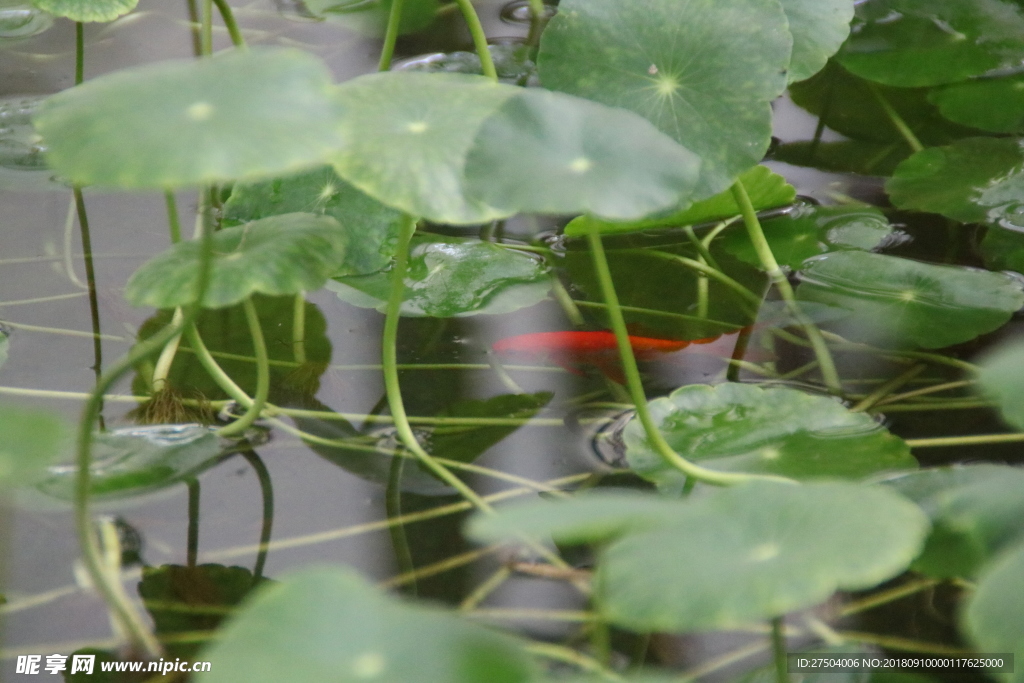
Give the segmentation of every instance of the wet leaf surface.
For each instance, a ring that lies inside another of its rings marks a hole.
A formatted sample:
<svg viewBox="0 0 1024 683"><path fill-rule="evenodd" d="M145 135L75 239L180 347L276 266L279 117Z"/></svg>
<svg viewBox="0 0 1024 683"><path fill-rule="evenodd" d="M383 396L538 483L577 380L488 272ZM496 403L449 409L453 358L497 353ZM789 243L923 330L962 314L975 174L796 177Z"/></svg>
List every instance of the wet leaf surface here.
<svg viewBox="0 0 1024 683"><path fill-rule="evenodd" d="M787 78L791 82L802 81L818 72L845 41L850 31L850 23L854 15L854 3L849 0L782 0L782 5L787 17L790 31L793 36L793 50Z"/></svg>
<svg viewBox="0 0 1024 683"><path fill-rule="evenodd" d="M978 580L976 590L970 597L966 609L961 618L961 626L971 637L979 652L1013 653L1017 662L1024 656L1024 593L1020 589L1021 576L1024 576L1024 545L1017 545L988 566ZM991 674L995 679L1009 683L1021 683L1024 679L1024 670L1016 665L1016 673Z"/></svg>
<svg viewBox="0 0 1024 683"><path fill-rule="evenodd" d="M1012 426L1024 430L1024 341L1010 341L991 351L980 359L981 370L978 376L979 386L982 393L995 400L1003 419Z"/></svg>
<svg viewBox="0 0 1024 683"><path fill-rule="evenodd" d="M23 484L38 479L45 474L45 468L70 446L71 430L57 415L47 412L20 407L8 403L0 404L0 433L3 437L0 441L0 487Z"/></svg>
<svg viewBox="0 0 1024 683"><path fill-rule="evenodd" d="M535 304L546 298L550 285L547 267L533 256L477 240L420 234L413 239L406 283L406 292L401 311L403 315L441 317L505 313ZM390 286L389 273L380 273L365 276L337 278L327 284L344 301L357 306L384 311Z"/></svg>
<svg viewBox="0 0 1024 683"><path fill-rule="evenodd" d="M771 112L769 102L783 92L793 42L780 3L767 0L699 0L684 3L668 0L638 4L604 0L565 0L543 34L538 62L541 83L546 87L636 111L704 160L695 199L705 198L727 189L737 175L758 163L769 145Z"/></svg>
<svg viewBox="0 0 1024 683"><path fill-rule="evenodd" d="M329 95L330 75L322 61L305 52L284 49L257 49L241 52L231 52L206 60L171 61L131 68L94 79L45 100L34 120L47 148L46 161L57 174L77 184L160 189L283 173L321 163L344 142L338 130L340 107Z"/></svg>
<svg viewBox="0 0 1024 683"><path fill-rule="evenodd" d="M650 402L650 410L659 430L675 451L685 458L715 470L780 475L798 479L829 478L860 478L879 471L912 468L917 465L907 445L866 414L851 412L836 400L784 387L764 389L747 384L727 383L715 386L689 385ZM656 483L661 491L681 492L686 482L685 476L665 461L651 446L639 421L634 418L626 428L624 435L628 464L639 475Z"/></svg>
<svg viewBox="0 0 1024 683"><path fill-rule="evenodd" d="M805 263L801 275L802 282L797 289L798 298L849 310L852 318L840 324L840 332L849 339L890 345L940 348L963 342L1001 327L1024 303L1020 283L1007 275L963 267L930 264L892 256L859 252L839 252L826 255Z"/></svg>
<svg viewBox="0 0 1024 683"><path fill-rule="evenodd" d="M933 89L928 98L938 106L943 116L959 124L997 133L1024 133L1024 76L1018 75L1000 78L978 79Z"/></svg>
<svg viewBox="0 0 1024 683"><path fill-rule="evenodd" d="M855 590L872 586L902 572L919 551L929 526L926 517L915 505L889 490L846 483L787 484L755 483L713 491L709 495L679 504L679 513L663 527L629 535L611 544L600 558L595 583L607 617L613 623L641 632L677 632L715 630L742 626L823 602L837 589Z"/></svg>
<svg viewBox="0 0 1024 683"><path fill-rule="evenodd" d="M318 289L343 266L348 236L333 217L304 213L293 213L266 218L215 232L212 237L214 253L210 281L203 304L206 308L219 308L238 303L256 293L271 295L295 294ZM200 244L198 239L179 243L147 262L134 273L125 288L124 296L132 305L168 308L187 305L195 300L197 275L200 259Z"/></svg>
<svg viewBox="0 0 1024 683"><path fill-rule="evenodd" d="M327 681L372 679L426 683L527 683L534 672L518 641L463 620L439 608L419 606L385 596L349 569L317 568L290 575L276 585L263 588L225 628L217 642L202 652L202 658L211 662L211 672L197 674L196 683L277 683L283 680Z"/></svg>

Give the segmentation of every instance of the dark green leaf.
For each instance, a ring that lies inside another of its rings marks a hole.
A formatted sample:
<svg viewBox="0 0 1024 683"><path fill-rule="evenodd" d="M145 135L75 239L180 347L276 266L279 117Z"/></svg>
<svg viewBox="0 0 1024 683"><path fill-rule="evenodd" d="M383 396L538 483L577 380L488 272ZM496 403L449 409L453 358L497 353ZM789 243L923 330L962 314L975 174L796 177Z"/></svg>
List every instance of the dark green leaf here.
<svg viewBox="0 0 1024 683"><path fill-rule="evenodd" d="M32 0L33 5L53 15L79 22L108 22L130 12L136 7L138 0Z"/></svg>
<svg viewBox="0 0 1024 683"><path fill-rule="evenodd" d="M717 386L693 385L682 387L668 396L650 402L650 410L660 431L674 450L685 458L717 470L772 474L801 479L829 477L860 478L879 471L916 467L907 445L866 414L851 412L836 400L784 387L764 389L748 384L726 383ZM632 469L666 491L681 491L687 479L680 471L666 463L650 444L640 423L635 418L625 429L626 456Z"/></svg>
<svg viewBox="0 0 1024 683"><path fill-rule="evenodd" d="M797 293L799 298L850 310L853 315L841 331L848 339L929 348L940 348L963 342L1001 327L1024 303L1020 282L1007 275L962 267L929 264L887 255L848 251L829 254L805 263Z"/></svg>
<svg viewBox="0 0 1024 683"><path fill-rule="evenodd" d="M913 87L951 83L1004 67L1016 67L1024 57L1024 11L1018 4L1004 0L869 0L858 4L850 38L838 54L839 61L849 70L865 78L890 85Z"/></svg>
<svg viewBox="0 0 1024 683"><path fill-rule="evenodd" d="M214 644L201 653L200 659L211 661L211 672L197 674L196 683L279 683L283 681L415 681L419 683L527 683L534 672L518 641L462 620L447 611L400 602L382 594L350 570L321 568L294 574L275 586L263 587L225 627Z"/></svg>
<svg viewBox="0 0 1024 683"><path fill-rule="evenodd" d="M987 267L992 270L1009 270L1024 274L1024 233L1013 229L1008 229L997 226L989 226L979 246L979 250Z"/></svg>
<svg viewBox="0 0 1024 683"><path fill-rule="evenodd" d="M209 59L158 63L115 72L54 95L43 103L34 121L47 146L46 160L55 172L76 184L139 188L165 188L284 173L322 162L344 142L338 130L339 106L329 95L330 75L325 65L311 54L295 50L263 49L231 52Z"/></svg>
<svg viewBox="0 0 1024 683"><path fill-rule="evenodd" d="M343 25L366 35L383 36L393 0L302 0L307 9L315 15ZM406 34L424 29L434 21L438 8L438 0L403 0L399 34Z"/></svg>
<svg viewBox="0 0 1024 683"><path fill-rule="evenodd" d="M51 413L18 407L8 404L0 404L0 486L17 485L38 479L48 465L58 457L68 444L70 432L63 421Z"/></svg>
<svg viewBox="0 0 1024 683"><path fill-rule="evenodd" d="M536 304L547 296L550 286L547 267L540 261L528 254L498 247L483 241L430 235L414 237L406 282L406 292L402 307L402 315L441 317L505 313ZM339 278L328 283L328 287L344 300L356 306L385 310L390 284L390 273L379 273L365 276Z"/></svg>
<svg viewBox="0 0 1024 683"><path fill-rule="evenodd" d="M733 628L821 603L837 589L854 590L871 587L902 572L919 551L928 529L927 517L915 505L889 490L845 483L824 483L797 485L754 483L715 491L709 495L679 504L680 510L669 525L629 535L611 544L600 559L595 585L607 618L613 623L641 632L682 632Z"/></svg>
<svg viewBox="0 0 1024 683"><path fill-rule="evenodd" d="M1019 429L1024 429L1024 345L1019 340L1002 345L988 354L980 361L981 371L978 378L982 392L995 400L1005 421Z"/></svg>
<svg viewBox="0 0 1024 683"><path fill-rule="evenodd" d="M303 212L331 216L339 222L348 239L344 262L335 275L359 275L375 272L386 267L394 254L402 212L383 205L338 177L329 166L318 169L267 181L235 184L230 197L224 206L224 220L227 225L240 224L272 216L296 212Z"/></svg>
<svg viewBox="0 0 1024 683"><path fill-rule="evenodd" d="M330 159L341 177L384 204L435 222L458 224L475 224L510 215L515 210L502 210L486 205L466 192L464 171L466 157L481 126L506 100L519 92L515 87L493 83L487 78L457 74L435 74L398 71L364 76L338 86L336 99L347 108L341 127L349 144Z"/></svg>
<svg viewBox="0 0 1024 683"><path fill-rule="evenodd" d="M771 122L770 102L783 92L793 44L787 20L778 0L660 0L642 3L625 3L614 0L564 0L543 35L537 64L543 86L637 112L704 160L695 199L707 198L729 187L737 175L758 163L769 145Z"/></svg>
<svg viewBox="0 0 1024 683"><path fill-rule="evenodd" d="M467 157L465 172L468 190L481 201L504 210L543 213L587 213L610 219L635 219L676 204L690 196L697 179L701 160L650 124L647 120L629 111L602 106L594 102L537 88L524 89L508 100L483 124Z"/></svg>
<svg viewBox="0 0 1024 683"><path fill-rule="evenodd" d="M764 221L763 228L774 255L779 264L796 269L808 258L832 251L845 250L870 250L876 248L892 234L893 229L879 209L867 206L802 206L785 216ZM722 239L722 247L743 261L759 267L761 262L744 230L726 231Z"/></svg>
<svg viewBox="0 0 1024 683"><path fill-rule="evenodd" d="M961 625L975 643L979 652L994 653L1013 653L1016 661L1020 662L1024 656L1024 593L1021 589L1021 578L1024 574L1024 544L1005 552L997 561L993 562L979 578L976 589L971 596L961 619ZM1016 673L991 674L996 678L1007 683L1024 683L1024 668L1015 663Z"/></svg>
<svg viewBox="0 0 1024 683"><path fill-rule="evenodd" d="M893 203L900 208L927 211L941 214L962 222L991 222L1016 230L1024 230L1024 147L1018 138L968 138L944 147L924 149L900 164L885 187Z"/></svg>
<svg viewBox="0 0 1024 683"><path fill-rule="evenodd" d="M967 126L998 133L1024 133L1024 76L1015 75L1001 78L978 79L933 89L928 98L939 107L942 114L950 120Z"/></svg>
<svg viewBox="0 0 1024 683"><path fill-rule="evenodd" d="M183 424L123 428L95 435L91 471L91 492L93 497L123 497L136 495L160 489L194 475L212 465L223 455L230 452L208 428L197 424ZM49 475L35 486L42 492L57 499L70 501L73 497L77 467L73 464L51 466Z"/></svg>
<svg viewBox="0 0 1024 683"><path fill-rule="evenodd" d="M591 223L595 223L602 234L612 234L699 224L737 216L741 212L729 189L719 194L693 204L682 210L675 210L668 214L638 221L616 222L605 221L589 216L581 216L574 219L565 227L564 232L567 236L582 236L587 234ZM795 190L784 178L764 166L759 165L741 174L738 180L744 184L755 210L778 208L792 203L795 197Z"/></svg>
<svg viewBox="0 0 1024 683"><path fill-rule="evenodd" d="M770 159L798 166L804 166L831 172L879 176L890 176L899 163L909 156L912 152L904 142L877 143L855 140L846 141L815 143L811 141L802 141L782 144L774 149Z"/></svg>
<svg viewBox="0 0 1024 683"><path fill-rule="evenodd" d="M973 577L982 565L1009 545L1018 543L1024 534L1024 470L1009 466L980 464L927 470L907 474L886 482L919 505L931 519L933 528L923 552L913 565L916 570L938 578Z"/></svg>
<svg viewBox="0 0 1024 683"><path fill-rule="evenodd" d="M818 72L825 64L830 56L836 52L846 39L850 31L850 22L854 15L854 0L782 0L782 5L787 17L790 31L793 36L793 50L788 75L789 82L802 81Z"/></svg>
<svg viewBox="0 0 1024 683"><path fill-rule="evenodd" d="M319 289L342 266L348 237L334 218L305 213L292 213L263 219L239 226L223 229L213 234L214 257L208 290L203 305L208 308L218 308L238 303L255 293L274 295L291 294ZM200 259L200 240L192 240L177 244L141 266L126 284L124 296L132 305L171 308L190 304L196 298L196 276Z"/></svg>

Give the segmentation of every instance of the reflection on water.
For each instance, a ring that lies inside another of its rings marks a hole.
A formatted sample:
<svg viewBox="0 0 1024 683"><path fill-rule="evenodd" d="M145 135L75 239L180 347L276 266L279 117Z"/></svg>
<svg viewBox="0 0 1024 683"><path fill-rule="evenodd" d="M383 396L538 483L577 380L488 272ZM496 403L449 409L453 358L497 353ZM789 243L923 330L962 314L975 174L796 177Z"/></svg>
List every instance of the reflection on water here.
<svg viewBox="0 0 1024 683"><path fill-rule="evenodd" d="M50 28L53 23L53 18L50 14L34 7L31 3L20 0L3 0L0 4L0 46L13 39L27 38L43 32Z"/></svg>

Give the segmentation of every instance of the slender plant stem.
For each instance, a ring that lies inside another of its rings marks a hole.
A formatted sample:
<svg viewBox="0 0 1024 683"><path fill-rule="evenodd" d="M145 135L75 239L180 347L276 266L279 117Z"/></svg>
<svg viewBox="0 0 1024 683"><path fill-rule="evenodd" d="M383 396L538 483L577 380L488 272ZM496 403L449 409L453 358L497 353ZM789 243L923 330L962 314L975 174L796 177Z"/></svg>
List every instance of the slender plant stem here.
<svg viewBox="0 0 1024 683"><path fill-rule="evenodd" d="M253 571L253 585L258 584L262 578L270 543L274 516L274 496L272 482L268 469L260 456L254 450L250 449L240 452L252 467L256 474L260 485L262 501L262 519L260 537L256 560Z"/></svg>
<svg viewBox="0 0 1024 683"><path fill-rule="evenodd" d="M305 341L306 339L306 303L304 292L301 292L295 296L293 311L292 340L293 354L294 359L299 365L303 364L307 361Z"/></svg>
<svg viewBox="0 0 1024 683"><path fill-rule="evenodd" d="M189 17L193 50L194 56L199 57L202 55L201 25L197 0L186 0L187 9Z"/></svg>
<svg viewBox="0 0 1024 683"><path fill-rule="evenodd" d="M84 26L82 22L75 22L76 51L75 72L75 85L80 85L84 80Z"/></svg>
<svg viewBox="0 0 1024 683"><path fill-rule="evenodd" d="M404 2L404 0L392 0L392 4L390 10L381 53L378 66L378 71L388 71L391 67L391 63L396 44L400 26Z"/></svg>
<svg viewBox="0 0 1024 683"><path fill-rule="evenodd" d="M160 349L186 325L190 325L198 315L209 283L213 251L211 232L208 224L204 221L196 286L196 303L190 308L179 326L170 325L148 339L138 344L126 355L113 364L102 377L86 402L80 418L76 443L76 475L74 497L75 525L83 555L83 564L93 583L112 611L124 631L140 650L155 658L159 656L160 646L146 626L141 616L124 597L119 584L112 580L104 570L101 548L93 528L89 502L91 490L91 452L93 440L93 428L102 405L103 396L119 379L139 362Z"/></svg>
<svg viewBox="0 0 1024 683"><path fill-rule="evenodd" d="M749 197L741 181L737 181L732 188L732 193L741 210L750 239L760 261L785 302L791 313L807 335L819 364L823 380L830 392L837 395L842 393L842 388L834 362L820 330L801 310L796 300L794 292L785 274L779 266L766 239Z"/></svg>
<svg viewBox="0 0 1024 683"><path fill-rule="evenodd" d="M92 254L91 236L87 214L81 187L75 186L73 192L80 227L87 286L93 335L93 343L94 361L93 370L98 384L102 374L102 366L103 362L102 349L101 324L95 272ZM99 416L101 428L103 427L102 405Z"/></svg>
<svg viewBox="0 0 1024 683"><path fill-rule="evenodd" d="M870 90L889 119L900 134L915 153L921 151L925 148L907 124L899 114L882 94L874 83L868 82L867 85Z"/></svg>
<svg viewBox="0 0 1024 683"><path fill-rule="evenodd" d="M1005 443L1015 443L1024 442L1024 433L1011 433L1009 434L996 434L963 436L910 439L906 440L907 445L913 448L942 447L985 445Z"/></svg>
<svg viewBox="0 0 1024 683"><path fill-rule="evenodd" d="M608 681L624 681L625 679L613 671L605 667L597 660L565 646L534 641L524 646L526 651L536 656L573 665L581 669L595 674Z"/></svg>
<svg viewBox="0 0 1024 683"><path fill-rule="evenodd" d="M975 384L975 380L961 380L941 384L910 391L900 394L891 395L880 401L875 406L875 408L892 403L896 403L909 398L913 398L930 394L943 392L970 386Z"/></svg>
<svg viewBox="0 0 1024 683"><path fill-rule="evenodd" d="M193 351L200 363L217 385L235 401L247 409L252 405L253 401L216 362L207 348L193 323L186 329L185 333Z"/></svg>
<svg viewBox="0 0 1024 683"><path fill-rule="evenodd" d="M456 0L473 39L474 45L481 62L483 75L495 81L499 80L489 49L486 36L478 16L470 0Z"/></svg>
<svg viewBox="0 0 1024 683"><path fill-rule="evenodd" d="M175 196L173 192L169 190L165 192L165 201L171 244L178 244L181 240L181 233L180 220Z"/></svg>
<svg viewBox="0 0 1024 683"><path fill-rule="evenodd" d="M212 0L202 0L202 11L200 33L201 38L200 43L200 55L205 57L212 56L212 24L213 4Z"/></svg>
<svg viewBox="0 0 1024 683"><path fill-rule="evenodd" d="M720 472L702 467L688 461L673 450L659 430L649 410L637 364L628 338L628 334L599 232L595 224L591 224L588 235L592 258L613 331L615 335L626 381L626 385L650 444L667 465L698 481L716 485L731 485L760 477L754 475ZM791 482L791 480L780 477L766 477L777 480Z"/></svg>
<svg viewBox="0 0 1024 683"><path fill-rule="evenodd" d="M487 547L470 550L455 556L449 557L435 563L421 567L410 572L401 574L379 583L381 587L389 588L413 584L420 579L438 575L467 565L501 548L500 543Z"/></svg>
<svg viewBox="0 0 1024 683"><path fill-rule="evenodd" d="M706 264L717 270L722 271L722 269L709 251L708 245L698 238L692 226L684 226L684 231L692 244L703 258Z"/></svg>
<svg viewBox="0 0 1024 683"><path fill-rule="evenodd" d="M899 375L882 384L866 397L851 408L851 412L861 412L869 410L886 397L925 370L927 366L923 364L918 364L911 367Z"/></svg>
<svg viewBox="0 0 1024 683"><path fill-rule="evenodd" d="M200 503L201 491L199 482L195 478L191 478L186 481L188 492L188 517L187 540L187 555L186 564L188 568L195 568L197 562L199 542L200 510Z"/></svg>
<svg viewBox="0 0 1024 683"><path fill-rule="evenodd" d="M232 9L226 0L213 0L216 5L224 23L228 31L234 47L242 48L246 48L246 43L236 22Z"/></svg>
<svg viewBox="0 0 1024 683"><path fill-rule="evenodd" d="M251 426L260 415L266 405L269 392L270 377L267 348L256 308L251 299L249 297L242 303L257 359L257 380L255 396L242 417L217 431L219 436L226 437L241 435Z"/></svg>
<svg viewBox="0 0 1024 683"><path fill-rule="evenodd" d="M397 336L400 319L400 312L405 290L405 277L407 268L410 242L416 227L416 219L407 215L403 217L394 265L391 274L391 286L386 310L382 342L382 362L385 386L389 406L398 436L405 447L429 470L460 493L463 497L481 511L493 513L492 507L460 479L439 463L421 447L409 423L401 393L397 367Z"/></svg>
<svg viewBox="0 0 1024 683"><path fill-rule="evenodd" d="M475 589L459 604L459 611L469 611L474 610L489 596L509 579L513 573L511 569L506 565L502 565L489 577Z"/></svg>
<svg viewBox="0 0 1024 683"><path fill-rule="evenodd" d="M677 261L685 266L721 283L734 291L748 302L760 308L762 299L738 282L720 271L708 265L697 260L670 253L653 250L644 250L643 253L668 260Z"/></svg>
<svg viewBox="0 0 1024 683"><path fill-rule="evenodd" d="M771 620L771 636L773 655L773 659L775 667L775 677L777 683L791 683L787 670L787 653L783 617L778 617Z"/></svg>
<svg viewBox="0 0 1024 683"><path fill-rule="evenodd" d="M396 518L401 516L401 480L406 458L398 457L393 457L391 462L386 490L385 505L388 519ZM400 573L404 575L411 574L416 570L404 525L397 524L389 527L389 531L391 538L396 560ZM408 593L412 596L416 596L418 592L416 580L414 579L406 584Z"/></svg>
<svg viewBox="0 0 1024 683"><path fill-rule="evenodd" d="M151 385L152 393L156 393L166 388L166 383L181 340L181 333L179 332L166 344L159 357L153 371ZM179 325L184 315L182 309L178 308L174 312L171 325Z"/></svg>

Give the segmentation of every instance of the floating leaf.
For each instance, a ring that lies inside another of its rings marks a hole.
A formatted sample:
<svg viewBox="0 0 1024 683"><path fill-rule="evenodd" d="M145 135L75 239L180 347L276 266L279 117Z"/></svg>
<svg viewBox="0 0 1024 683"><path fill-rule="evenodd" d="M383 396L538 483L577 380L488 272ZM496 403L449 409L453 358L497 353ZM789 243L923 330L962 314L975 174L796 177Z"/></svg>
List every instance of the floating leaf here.
<svg viewBox="0 0 1024 683"><path fill-rule="evenodd" d="M292 213L263 219L243 225L220 230L212 236L214 255L208 290L203 305L208 308L218 308L238 303L255 293L279 295L319 289L343 262L347 238L336 220L330 217L304 213ZM147 262L132 275L125 288L124 296L132 305L171 308L190 304L196 298L196 276L199 265L201 245L199 239L179 243Z"/></svg>
<svg viewBox="0 0 1024 683"><path fill-rule="evenodd" d="M488 49L500 82L519 85L525 85L532 80L536 80L536 66L531 57L532 52L529 46L522 42L508 42L510 43L489 44ZM475 75L483 75L481 61L476 52L457 51L448 53L437 53L408 59L394 65L392 70L435 73L457 73Z"/></svg>
<svg viewBox="0 0 1024 683"><path fill-rule="evenodd" d="M790 82L801 81L815 74L824 67L829 57L837 51L850 33L850 23L854 15L854 4L852 0L782 0L782 5L788 19L789 29L793 36L793 47L788 76Z"/></svg>
<svg viewBox="0 0 1024 683"><path fill-rule="evenodd" d="M226 452L220 441L209 428L196 424L183 424L123 428L95 435L90 490L93 497L122 497L136 495L160 489L194 475L213 464ZM73 464L51 466L49 475L35 486L42 492L55 498L69 501L73 499L77 467Z"/></svg>
<svg viewBox="0 0 1024 683"><path fill-rule="evenodd" d="M366 35L383 36L385 32L392 0L303 0L306 9L315 16L338 23ZM403 0L399 34L406 34L424 29L435 20L438 8L438 0Z"/></svg>
<svg viewBox="0 0 1024 683"><path fill-rule="evenodd" d="M321 681L365 680L412 681L419 683L525 683L532 680L533 669L518 641L460 619L447 611L409 604L387 597L349 569L321 568L294 574L275 585L263 587L223 629L219 637L200 657L211 662L211 672L196 675L197 683L277 683L284 680Z"/></svg>
<svg viewBox="0 0 1024 683"><path fill-rule="evenodd" d="M847 250L871 250L883 243L893 233L893 229L880 210L867 206L838 206L832 207L807 205L797 208L786 216L771 219L763 222L764 232L774 255L779 264L796 269L808 258L832 251ZM722 247L744 262L760 267L760 260L744 230L730 230L723 235Z"/></svg>
<svg viewBox="0 0 1024 683"><path fill-rule="evenodd" d="M1024 229L1024 144L1017 138L967 138L945 147L931 148L919 152L900 164L885 187L893 203L900 208L920 210L938 213L962 222L988 222L1019 231Z"/></svg>
<svg viewBox="0 0 1024 683"><path fill-rule="evenodd" d="M933 528L922 554L913 564L916 570L938 578L971 577L995 554L1024 538L1024 469L1002 465L971 465L931 469L906 474L886 482L919 505L931 519Z"/></svg>
<svg viewBox="0 0 1024 683"><path fill-rule="evenodd" d="M651 413L660 431L674 450L685 458L717 470L772 474L801 479L827 477L860 478L882 470L913 468L916 464L908 446L868 415L852 412L835 400L784 387L764 389L748 384L727 383L716 386L696 385L681 387L668 396L649 402ZM640 423L634 418L624 432L627 460L634 471L657 484L661 490L681 491L687 481L683 473L666 463L650 444Z"/></svg>
<svg viewBox="0 0 1024 683"><path fill-rule="evenodd" d="M1017 230L1007 229L997 226L989 226L979 246L979 251L987 268L991 270L1009 270L1024 274L1024 233Z"/></svg>
<svg viewBox="0 0 1024 683"><path fill-rule="evenodd" d="M485 203L509 212L562 213L586 212L609 219L635 219L676 204L693 192L701 160L636 114L559 93L535 88L521 90L507 101L483 124L467 157L465 170L468 191Z"/></svg>
<svg viewBox="0 0 1024 683"><path fill-rule="evenodd" d="M924 88L898 88L874 84L850 73L834 62L808 80L791 85L789 93L794 103L819 117L831 129L855 140L885 143L898 143L906 157L912 150L899 130L893 123L880 99L885 101L898 115L919 140L926 145L941 145L966 136L977 134L975 130L950 123L929 100L929 90Z"/></svg>
<svg viewBox="0 0 1024 683"><path fill-rule="evenodd" d="M1004 420L1018 429L1024 429L1024 343L1016 341L1001 346L988 354L980 361L981 369L979 376L981 390L996 401Z"/></svg>
<svg viewBox="0 0 1024 683"><path fill-rule="evenodd" d="M7 404L0 404L0 455L0 486L22 484L39 478L45 471L46 466L60 455L70 434L63 421L51 413L23 408Z"/></svg>
<svg viewBox="0 0 1024 683"><path fill-rule="evenodd" d="M912 152L903 141L879 143L855 140L817 143L810 141L803 141L781 144L772 151L771 160L799 166L805 166L829 172L846 173L853 173L862 175L887 176L891 175L899 163L908 157Z"/></svg>
<svg viewBox="0 0 1024 683"><path fill-rule="evenodd" d="M497 515L475 515L467 528L467 533L476 540L488 543L521 539L523 536L544 540L549 537L557 543L571 544L594 543L605 541L633 532L670 524L681 508L679 502L647 493L625 490L614 491L605 489L581 493L569 499L547 500L542 499L500 508Z"/></svg>
<svg viewBox="0 0 1024 683"><path fill-rule="evenodd" d="M992 653L1012 653L1018 663L1024 655L1024 594L1021 590L1021 578L1024 574L1024 545L1018 545L989 566L981 576L961 618L961 625L975 643L979 652ZM1018 665L1016 673L1002 673L994 676L1000 680L1009 683L1024 683L1024 669Z"/></svg>
<svg viewBox="0 0 1024 683"><path fill-rule="evenodd" d="M616 222L605 221L589 216L581 216L572 220L564 229L565 236L586 236L591 223L595 223L602 234L612 234L699 224L740 215L740 210L729 189L719 194L663 216L659 216L638 221ZM755 210L773 209L792 203L795 197L795 189L780 175L776 174L766 167L759 165L741 174L738 180L744 184Z"/></svg>
<svg viewBox="0 0 1024 683"><path fill-rule="evenodd" d="M338 131L339 105L330 98L330 75L324 63L309 53L287 49L233 51L209 59L166 62L133 68L102 76L52 96L42 104L34 121L47 146L46 159L55 172L76 184L139 188L166 188L283 173L322 162L344 142Z"/></svg>
<svg viewBox="0 0 1024 683"><path fill-rule="evenodd" d="M1006 77L978 79L933 89L928 98L938 106L942 114L950 120L967 126L998 133L1024 133L1024 75L1015 75Z"/></svg>
<svg viewBox="0 0 1024 683"><path fill-rule="evenodd" d="M550 286L548 271L544 264L528 254L498 247L491 243L474 240L431 235L413 237L406 281L406 292L401 310L403 315L441 317L505 313L536 304L547 296ZM390 287L390 275L385 272L366 276L338 278L328 283L328 287L344 300L354 305L384 311Z"/></svg>
<svg viewBox="0 0 1024 683"><path fill-rule="evenodd" d="M537 66L543 86L638 112L703 160L695 199L709 197L728 188L737 175L760 162L770 142L771 112L769 103L784 90L793 41L781 6L776 0L663 0L641 3L625 3L614 0L565 0L543 33Z"/></svg>
<svg viewBox="0 0 1024 683"><path fill-rule="evenodd" d="M235 184L230 197L224 206L224 222L228 225L240 224L272 216L296 212L312 213L331 216L339 222L348 239L344 262L335 275L358 275L371 273L383 269L391 262L397 242L402 213L383 205L338 177L330 167L317 169L266 181Z"/></svg>
<svg viewBox="0 0 1024 683"><path fill-rule="evenodd" d="M843 335L854 341L885 341L898 345L911 345L927 348L940 348L963 342L999 328L1024 304L1020 283L1008 275L963 267L929 264L893 256L850 251L829 254L806 262L801 273L802 281L797 291L799 298L850 310L853 316L842 329Z"/></svg>
<svg viewBox="0 0 1024 683"><path fill-rule="evenodd" d="M629 535L611 544L600 558L595 584L606 617L614 623L639 632L674 632L729 629L821 603L837 589L854 590L871 587L902 572L918 552L928 529L927 519L918 507L889 490L845 483L790 485L763 482L731 487L681 504L670 525Z"/></svg>
<svg viewBox="0 0 1024 683"><path fill-rule="evenodd" d="M510 215L516 210L502 210L486 205L467 193L463 171L467 155L481 126L509 98L519 92L515 87L492 83L488 78L456 74L430 74L410 72L390 72L359 77L338 87L336 99L347 108L341 127L349 144L330 159L340 176L366 193L387 205L435 222L458 224L475 224Z"/></svg>
<svg viewBox="0 0 1024 683"><path fill-rule="evenodd" d="M1016 3L1003 0L870 0L858 4L850 37L836 57L849 70L865 78L890 85L909 87L953 83L997 69L1017 66L1024 57L1024 10Z"/></svg>
<svg viewBox="0 0 1024 683"><path fill-rule="evenodd" d="M132 11L136 6L139 0L32 0L33 5L53 15L79 22L109 22Z"/></svg>

